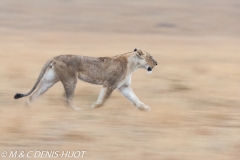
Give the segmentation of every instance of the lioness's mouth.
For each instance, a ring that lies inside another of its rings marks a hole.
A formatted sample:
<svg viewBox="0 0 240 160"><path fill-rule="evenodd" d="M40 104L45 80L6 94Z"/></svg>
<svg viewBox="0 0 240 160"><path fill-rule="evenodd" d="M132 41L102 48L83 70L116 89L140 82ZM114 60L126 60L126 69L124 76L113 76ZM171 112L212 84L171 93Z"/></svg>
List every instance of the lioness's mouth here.
<svg viewBox="0 0 240 160"><path fill-rule="evenodd" d="M152 69L153 68L149 67L147 69L148 72L147 73L151 74L152 73Z"/></svg>
<svg viewBox="0 0 240 160"><path fill-rule="evenodd" d="M153 70L151 69L153 68L149 67L147 69L149 72Z"/></svg>

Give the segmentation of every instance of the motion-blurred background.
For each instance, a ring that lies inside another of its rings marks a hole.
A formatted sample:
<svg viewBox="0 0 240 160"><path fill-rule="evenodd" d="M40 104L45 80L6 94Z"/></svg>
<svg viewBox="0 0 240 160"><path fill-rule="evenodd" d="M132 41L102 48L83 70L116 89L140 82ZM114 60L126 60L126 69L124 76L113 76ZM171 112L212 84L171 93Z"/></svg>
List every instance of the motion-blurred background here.
<svg viewBox="0 0 240 160"><path fill-rule="evenodd" d="M86 150L85 159L112 159L173 160L177 159L190 160L214 159L221 160L240 159L240 153L240 18L240 0L203 0L199 1L189 0L134 0L130 1L90 0L34 0L1 0L0 5L0 130L0 152L14 150L57 150L61 151L72 150ZM25 93L29 91L35 82L44 63L51 57L62 54L77 54L91 56L112 56L132 51L135 47L148 51L158 62L158 66L154 69L152 74L148 75L145 70L139 70L132 75L132 87L139 99L152 108L148 113L139 111L116 90L103 107L95 110L88 110L91 104L96 100L101 87L79 81L75 94L75 100L77 105L85 110L77 112L67 108L64 101L64 92L61 82L55 85L29 108L24 106L27 97L17 100L12 99L15 93Z"/></svg>

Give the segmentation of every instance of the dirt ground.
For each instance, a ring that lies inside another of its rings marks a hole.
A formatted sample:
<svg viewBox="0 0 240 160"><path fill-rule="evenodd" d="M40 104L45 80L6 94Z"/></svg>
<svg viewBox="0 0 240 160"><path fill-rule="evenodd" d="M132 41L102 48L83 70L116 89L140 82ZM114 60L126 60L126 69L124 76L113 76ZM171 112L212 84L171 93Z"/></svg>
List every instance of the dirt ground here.
<svg viewBox="0 0 240 160"><path fill-rule="evenodd" d="M147 160L200 160L204 159L219 160L240 160L240 31L239 10L240 4L238 0L203 1L197 2L189 0L177 1L100 1L61 1L32 1L28 0L20 1L12 1L2 0L0 6L0 141L0 154L4 151L61 151L87 151L82 159L99 160L113 159L120 160L133 160L138 159ZM30 107L25 107L24 104L27 98L16 100L12 99L15 93L27 93L35 82L44 63L51 57L62 54L75 54L91 56L113 56L131 51L136 47L148 51L158 61L158 65L149 76L145 70L138 69L132 76L132 87L139 99L152 108L148 113L139 111L116 90L104 106L98 109L90 110L90 106L97 98L101 86L93 85L79 81L75 93L76 105L84 110L77 112L66 107L64 100L64 92L61 82L55 85L42 96ZM56 159L68 159L58 157ZM34 159L44 159L38 157ZM26 157L22 159L30 159Z"/></svg>

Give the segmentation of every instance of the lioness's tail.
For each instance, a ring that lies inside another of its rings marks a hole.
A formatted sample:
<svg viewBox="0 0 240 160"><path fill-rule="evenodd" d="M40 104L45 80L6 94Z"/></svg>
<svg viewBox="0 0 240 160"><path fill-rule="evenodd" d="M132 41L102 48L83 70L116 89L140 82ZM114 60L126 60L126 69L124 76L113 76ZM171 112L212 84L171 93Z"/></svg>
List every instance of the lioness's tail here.
<svg viewBox="0 0 240 160"><path fill-rule="evenodd" d="M18 99L29 95L35 90L43 76L45 72L51 63L52 61L52 59L51 59L47 61L43 67L40 73L38 78L33 87L29 92L25 94L17 93L15 94L14 99Z"/></svg>

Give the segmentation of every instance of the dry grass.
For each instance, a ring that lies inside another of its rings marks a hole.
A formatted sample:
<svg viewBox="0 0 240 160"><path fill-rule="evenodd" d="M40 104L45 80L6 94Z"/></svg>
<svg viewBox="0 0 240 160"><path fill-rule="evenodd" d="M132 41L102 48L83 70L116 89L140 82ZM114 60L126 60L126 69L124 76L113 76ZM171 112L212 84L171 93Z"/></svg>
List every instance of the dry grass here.
<svg viewBox="0 0 240 160"><path fill-rule="evenodd" d="M145 26L137 29L135 34L122 34L115 25L108 24L107 26L111 32L107 32L102 29L98 32L95 27L92 32L85 30L77 33L61 31L61 25L57 31L47 30L33 30L11 28L7 31L6 27L1 30L0 45L0 78L0 151L7 150L86 150L85 159L164 159L169 160L182 159L197 160L208 159L227 160L240 158L240 102L239 98L240 92L239 84L240 80L239 64L240 54L240 40L237 34L233 36L227 32L223 33L229 36L193 36L194 32L192 29L188 36L183 36L186 31L177 34L181 29L173 29L175 25L169 24L158 24L159 27L168 26L171 30L163 29L170 35L163 35L157 30L155 35L147 32L143 35L138 34ZM13 97L16 92L27 92L33 85L45 61L50 57L61 54L78 54L92 56L112 56L133 50L134 47L138 47L151 53L159 64L151 75L147 75L146 71L140 70L133 74L132 87L140 99L151 107L151 112L140 112L116 90L111 97L103 107L95 110L89 110L90 104L96 100L101 87L92 85L79 81L76 91L75 99L78 106L85 110L78 112L73 111L65 107L63 87L59 82L40 98L29 108L24 107L26 98L14 101ZM166 2L163 6L173 8L171 4ZM189 27L196 25L188 23ZM176 23L182 20L175 19ZM127 22L132 19L125 18ZM46 18L51 14L46 13ZM171 18L174 19L174 11ZM231 33L235 32L233 27ZM15 24L22 24L20 21ZM27 5L30 1L25 1ZM156 9L152 11L158 13ZM183 17L183 21L188 22Z"/></svg>

